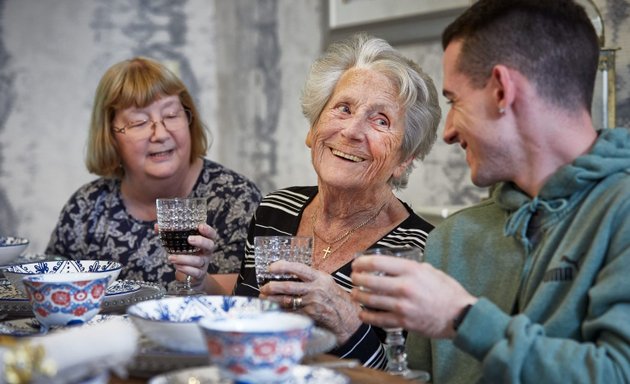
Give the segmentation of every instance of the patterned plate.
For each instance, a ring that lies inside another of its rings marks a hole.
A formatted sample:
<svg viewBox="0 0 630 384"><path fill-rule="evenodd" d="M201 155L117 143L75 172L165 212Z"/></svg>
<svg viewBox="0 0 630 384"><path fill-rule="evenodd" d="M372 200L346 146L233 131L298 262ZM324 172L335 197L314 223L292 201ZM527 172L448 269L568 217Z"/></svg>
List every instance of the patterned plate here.
<svg viewBox="0 0 630 384"><path fill-rule="evenodd" d="M161 373L193 367L204 366L208 364L208 358L207 354L176 352L156 344L149 340L145 337L141 337L139 350L135 358L127 368L133 376L146 378L154 376ZM317 327L313 327L310 339L308 340L305 351L305 357L312 356L330 351L336 344L336 338L330 331Z"/></svg>
<svg viewBox="0 0 630 384"><path fill-rule="evenodd" d="M140 290L141 286L138 282L134 281L126 280L115 280L107 289L106 296L130 294L139 290Z"/></svg>
<svg viewBox="0 0 630 384"><path fill-rule="evenodd" d="M17 337L40 335L40 323L34 318L26 318L28 319L23 319L0 322L0 335L5 335ZM83 325L91 325L101 323L113 318L123 318L128 320L127 315L109 315L99 314Z"/></svg>
<svg viewBox="0 0 630 384"><path fill-rule="evenodd" d="M106 295L107 296L130 294L139 290L140 290L141 286L138 282L126 280L117 280L108 287ZM15 288L12 284L5 280L5 281L0 282L0 300L17 301L27 301L27 298Z"/></svg>
<svg viewBox="0 0 630 384"><path fill-rule="evenodd" d="M184 384L195 383L218 384L226 384L233 383L233 381L222 378L217 367L212 366L206 367L188 369L157 376L150 380L148 384ZM282 383L285 384L319 384L323 383L330 384L345 384L349 383L349 377L330 369L318 367L312 367L304 365L297 365L292 370L292 374L290 378Z"/></svg>
<svg viewBox="0 0 630 384"><path fill-rule="evenodd" d="M101 313L124 313L129 306L142 301L149 300L158 299L164 296L165 292L164 288L156 284L147 282L136 281L118 280L123 285L114 285L114 292L109 290L102 304ZM29 301L15 289L8 280L0 280L0 316L4 315L9 319L29 317L33 316L32 310Z"/></svg>

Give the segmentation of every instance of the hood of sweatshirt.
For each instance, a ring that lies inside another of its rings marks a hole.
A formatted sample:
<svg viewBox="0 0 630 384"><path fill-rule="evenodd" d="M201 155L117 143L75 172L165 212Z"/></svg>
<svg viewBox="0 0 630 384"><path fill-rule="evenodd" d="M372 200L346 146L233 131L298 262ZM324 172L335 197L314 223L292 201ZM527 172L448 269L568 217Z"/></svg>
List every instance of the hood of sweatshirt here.
<svg viewBox="0 0 630 384"><path fill-rule="evenodd" d="M508 218L504 230L505 236L517 236L529 252L531 245L526 233L532 217L537 211L541 213L552 213L561 211L594 187L601 180L613 174L630 169L630 130L625 128L617 128L600 131L597 139L589 152L577 158L571 163L562 167L550 177L541 190L538 196L532 198L511 182L499 183L493 193L493 197L499 206L507 212Z"/></svg>

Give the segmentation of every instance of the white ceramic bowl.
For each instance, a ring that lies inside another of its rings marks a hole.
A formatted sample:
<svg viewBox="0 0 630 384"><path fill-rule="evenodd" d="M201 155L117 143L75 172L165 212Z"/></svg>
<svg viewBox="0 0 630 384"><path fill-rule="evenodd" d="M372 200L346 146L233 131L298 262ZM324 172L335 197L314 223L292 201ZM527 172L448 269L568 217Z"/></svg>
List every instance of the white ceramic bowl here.
<svg viewBox="0 0 630 384"><path fill-rule="evenodd" d="M47 261L18 264L13 265L2 268L3 273L13 286L21 292L26 295L26 292L22 280L24 277L33 275L56 274L83 273L89 272L98 274L109 277L109 284L113 283L121 272L122 266L119 262L102 260L66 260L62 261Z"/></svg>
<svg viewBox="0 0 630 384"><path fill-rule="evenodd" d="M206 345L200 329L197 324L200 319L211 318L232 318L242 315L254 315L262 312L279 310L277 303L252 297L230 296L210 296L196 295L192 296L169 297L160 299L144 301L128 307L127 313L141 333L156 344L175 351L193 353L207 353Z"/></svg>
<svg viewBox="0 0 630 384"><path fill-rule="evenodd" d="M19 257L29 245L29 240L24 238L16 237L8 237L0 236L0 265L4 265L9 264Z"/></svg>
<svg viewBox="0 0 630 384"><path fill-rule="evenodd" d="M23 282L35 316L44 329L56 326L82 324L90 320L100 312L101 304L105 296L109 277L100 273L74 273L72 274L51 274L31 275L24 277Z"/></svg>
<svg viewBox="0 0 630 384"><path fill-rule="evenodd" d="M252 314L230 319L202 319L199 323L206 340L210 363L217 365L225 376L238 382L249 382L280 383L290 377L292 368L298 364L304 355L306 344L313 326L313 320L307 316L283 312Z"/></svg>

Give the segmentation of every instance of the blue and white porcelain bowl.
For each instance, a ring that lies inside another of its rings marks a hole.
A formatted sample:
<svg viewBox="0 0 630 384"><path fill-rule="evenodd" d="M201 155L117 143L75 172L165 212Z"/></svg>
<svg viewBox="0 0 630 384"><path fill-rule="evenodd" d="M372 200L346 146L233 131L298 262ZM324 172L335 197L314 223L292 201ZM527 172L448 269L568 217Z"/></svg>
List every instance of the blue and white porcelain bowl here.
<svg viewBox="0 0 630 384"><path fill-rule="evenodd" d="M211 296L195 295L189 296L171 297L140 302L128 307L127 313L140 332L155 344L174 351L192 353L207 353L206 345L200 329L197 324L201 319L211 319L234 318L241 316L250 316L269 311L279 311L277 303L252 297L230 296Z"/></svg>
<svg viewBox="0 0 630 384"><path fill-rule="evenodd" d="M105 296L109 277L98 273L74 273L72 274L54 274L32 275L24 277L23 282L35 316L42 326L44 331L54 326L62 326L86 323L100 312L101 304Z"/></svg>
<svg viewBox="0 0 630 384"><path fill-rule="evenodd" d="M9 264L19 257L25 250L29 244L29 240L25 238L15 237L10 237L0 236L0 265L4 265Z"/></svg>
<svg viewBox="0 0 630 384"><path fill-rule="evenodd" d="M96 273L109 278L108 285L113 283L121 272L122 266L119 262L103 260L66 260L62 261L46 261L18 264L13 265L2 268L3 274L17 290L26 295L26 291L22 282L23 278L27 276L50 274L88 273Z"/></svg>
<svg viewBox="0 0 630 384"><path fill-rule="evenodd" d="M253 316L241 316L237 318L225 319L213 319L207 318L200 321L199 325L203 332L206 340L210 363L218 366L224 376L237 382L258 383L280 383L285 381L290 377L292 370L304 356L306 345L313 327L313 320L307 316L291 313L277 312L275 313L263 313Z"/></svg>

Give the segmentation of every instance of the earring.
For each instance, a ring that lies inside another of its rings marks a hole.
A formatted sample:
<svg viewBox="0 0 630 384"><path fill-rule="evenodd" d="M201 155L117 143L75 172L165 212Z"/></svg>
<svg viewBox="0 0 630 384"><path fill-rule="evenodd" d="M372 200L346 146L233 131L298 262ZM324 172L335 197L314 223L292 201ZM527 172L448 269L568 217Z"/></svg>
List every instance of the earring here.
<svg viewBox="0 0 630 384"><path fill-rule="evenodd" d="M501 107L499 107L498 111L501 115L505 113L505 108Z"/></svg>

